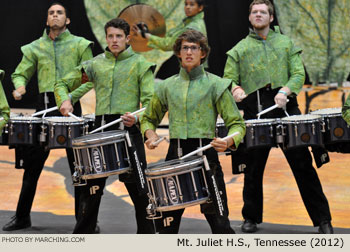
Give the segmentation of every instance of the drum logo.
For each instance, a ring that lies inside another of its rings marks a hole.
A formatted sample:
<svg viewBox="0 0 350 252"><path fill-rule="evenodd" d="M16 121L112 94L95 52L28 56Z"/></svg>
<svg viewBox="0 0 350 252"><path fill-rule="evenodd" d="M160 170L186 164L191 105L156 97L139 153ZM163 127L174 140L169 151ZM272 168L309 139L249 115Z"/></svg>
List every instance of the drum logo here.
<svg viewBox="0 0 350 252"><path fill-rule="evenodd" d="M166 184L168 197L169 199L172 204L178 204L179 202L179 197L177 185L175 181L172 177L168 177L166 180Z"/></svg>
<svg viewBox="0 0 350 252"><path fill-rule="evenodd" d="M94 168L97 173L101 173L102 171L102 161L101 163L102 158L101 153L98 148L93 148L91 152L92 152L92 161Z"/></svg>

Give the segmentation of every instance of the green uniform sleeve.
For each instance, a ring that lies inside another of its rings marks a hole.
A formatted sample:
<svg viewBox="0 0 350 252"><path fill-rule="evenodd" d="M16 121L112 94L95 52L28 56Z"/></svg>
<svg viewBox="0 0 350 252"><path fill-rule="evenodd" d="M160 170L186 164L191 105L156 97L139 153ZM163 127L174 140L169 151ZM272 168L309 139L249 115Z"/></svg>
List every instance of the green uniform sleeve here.
<svg viewBox="0 0 350 252"><path fill-rule="evenodd" d="M154 91L154 77L153 72L151 68L149 68L146 72L141 78L140 85L140 101L142 105L142 107L147 107L149 103L152 98Z"/></svg>
<svg viewBox="0 0 350 252"><path fill-rule="evenodd" d="M10 114L10 110L3 87L2 86L1 80L3 79L4 73L1 69L0 72L0 117L2 117L2 120L0 120L0 134L2 129L5 126L9 118Z"/></svg>
<svg viewBox="0 0 350 252"><path fill-rule="evenodd" d="M36 57L32 54L30 49L29 46L23 46L21 49L23 53L23 56L21 61L15 70L15 72L11 75L12 81L13 82L16 89L22 86L26 86L29 81L32 77L36 71L37 67L37 62Z"/></svg>
<svg viewBox="0 0 350 252"><path fill-rule="evenodd" d="M350 125L350 96L349 94L346 100L342 109L342 115L344 120Z"/></svg>
<svg viewBox="0 0 350 252"><path fill-rule="evenodd" d="M143 135L149 129L153 130L155 131L159 124L162 120L167 110L166 106L162 104L160 100L157 95L158 94L154 94L144 113L143 114L141 121L141 131Z"/></svg>
<svg viewBox="0 0 350 252"><path fill-rule="evenodd" d="M228 56L224 70L224 76L222 77L232 80L232 87L234 87L238 85L240 80L239 71L239 62L237 52L233 51L231 51L226 55Z"/></svg>
<svg viewBox="0 0 350 252"><path fill-rule="evenodd" d="M84 46L79 47L82 49L81 56L82 54L80 64L85 61L89 60L93 58L92 49L93 42L86 40L84 40Z"/></svg>
<svg viewBox="0 0 350 252"><path fill-rule="evenodd" d="M305 72L304 68L300 54L302 50L298 47L292 46L292 48L289 53L289 63L288 61L290 73L290 77L288 81L284 86L287 86L291 91L293 93L297 95L300 92L305 81Z"/></svg>
<svg viewBox="0 0 350 252"><path fill-rule="evenodd" d="M233 137L235 146L237 149L245 134L245 129L246 129L244 121L241 115L233 98L228 89L223 92L223 93L216 103L216 107L218 112L221 116L224 121L226 126L229 130L228 135L238 132L240 134Z"/></svg>

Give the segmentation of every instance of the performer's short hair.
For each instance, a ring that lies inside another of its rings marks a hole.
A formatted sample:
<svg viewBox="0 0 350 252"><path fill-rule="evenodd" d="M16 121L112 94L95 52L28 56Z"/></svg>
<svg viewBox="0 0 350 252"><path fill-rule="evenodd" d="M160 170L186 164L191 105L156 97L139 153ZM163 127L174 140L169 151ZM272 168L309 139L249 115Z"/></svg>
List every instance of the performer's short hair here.
<svg viewBox="0 0 350 252"><path fill-rule="evenodd" d="M206 55L202 60L201 58L201 63L203 63L207 58L209 54L210 50L206 36L202 33L196 30L190 29L180 35L176 40L174 44L173 49L175 55L179 55L181 50L182 42L183 41L185 41L193 43L198 43L200 47L201 51L203 51Z"/></svg>
<svg viewBox="0 0 350 252"><path fill-rule="evenodd" d="M49 10L52 6L57 5L59 5L63 7L65 11L66 17L69 18L70 16L69 10L60 2L56 1L56 2L51 3L48 8L47 10Z"/></svg>
<svg viewBox="0 0 350 252"><path fill-rule="evenodd" d="M253 5L262 4L266 4L268 6L268 10L270 15L274 15L274 7L272 3L268 0L252 0L254 1L250 4L249 9L249 13L251 13L252 7Z"/></svg>
<svg viewBox="0 0 350 252"><path fill-rule="evenodd" d="M130 26L124 19L118 18L114 18L107 22L104 27L105 33L106 35L107 33L107 29L110 27L118 28L124 31L125 35L128 36L130 32Z"/></svg>

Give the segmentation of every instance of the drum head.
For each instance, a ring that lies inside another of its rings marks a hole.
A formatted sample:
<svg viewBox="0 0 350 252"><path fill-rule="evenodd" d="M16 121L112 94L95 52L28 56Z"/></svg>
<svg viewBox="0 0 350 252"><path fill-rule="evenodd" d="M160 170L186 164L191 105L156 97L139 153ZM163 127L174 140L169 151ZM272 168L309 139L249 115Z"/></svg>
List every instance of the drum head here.
<svg viewBox="0 0 350 252"><path fill-rule="evenodd" d="M246 120L245 122L246 126L263 125L270 125L276 123L277 119L276 119L270 118L272 119L256 119Z"/></svg>
<svg viewBox="0 0 350 252"><path fill-rule="evenodd" d="M322 121L320 120L322 119L320 115L305 114L307 115L294 115L289 117L285 117L280 120L284 123L304 122L309 122Z"/></svg>
<svg viewBox="0 0 350 252"><path fill-rule="evenodd" d="M340 107L336 107L338 108L329 108L321 109L310 112L310 114L312 114L324 116L337 116L341 115L342 111L342 108Z"/></svg>
<svg viewBox="0 0 350 252"><path fill-rule="evenodd" d="M26 123L24 122L33 123L39 123L43 120L40 118L28 116L13 116L15 117L11 117L10 120L12 122L19 122Z"/></svg>
<svg viewBox="0 0 350 252"><path fill-rule="evenodd" d="M74 138L72 141L72 147L88 147L92 145L105 145L117 142L123 141L127 132L128 131L120 130L116 130L114 131L110 131L98 133L91 134Z"/></svg>
<svg viewBox="0 0 350 252"><path fill-rule="evenodd" d="M183 160L176 159L174 160L157 162L157 163L150 163L144 173L148 176L171 175L184 173L194 169L198 169L198 167L202 167L202 165L204 161L203 157L200 157L196 156L194 157L190 157Z"/></svg>
<svg viewBox="0 0 350 252"><path fill-rule="evenodd" d="M61 116L63 117L53 116L55 117L50 117L44 118L44 121L48 123L48 124L57 125L69 125L80 124L84 124L84 119L78 120L72 117L67 117Z"/></svg>

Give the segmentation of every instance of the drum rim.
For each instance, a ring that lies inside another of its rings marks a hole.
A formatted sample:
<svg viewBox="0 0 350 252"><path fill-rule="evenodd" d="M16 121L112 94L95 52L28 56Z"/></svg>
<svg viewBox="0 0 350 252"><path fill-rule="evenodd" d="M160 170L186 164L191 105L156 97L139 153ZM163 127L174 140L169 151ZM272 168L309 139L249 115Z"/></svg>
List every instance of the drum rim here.
<svg viewBox="0 0 350 252"><path fill-rule="evenodd" d="M16 117L14 118L10 118L8 122L9 123L42 123L42 118L32 117L25 117L28 119L18 119L21 117Z"/></svg>
<svg viewBox="0 0 350 252"><path fill-rule="evenodd" d="M335 117L342 116L342 109L341 107L337 107L335 108L329 108L314 110L316 111L311 111L310 114L317 115L319 115L323 117ZM333 113L320 113L320 111L324 111L327 110L338 110L336 111L340 110L339 112Z"/></svg>
<svg viewBox="0 0 350 252"><path fill-rule="evenodd" d="M92 179L107 177L114 175L117 175L125 173L129 171L131 171L131 166L127 167L123 167L117 170L111 171L110 171L103 173L87 174L81 175L81 179L87 180Z"/></svg>
<svg viewBox="0 0 350 252"><path fill-rule="evenodd" d="M185 164L185 162L179 164L175 164L171 165L172 164L162 166L150 167L148 166L145 170L145 175L153 179L161 178L165 177L160 175L172 176L184 174L193 171L199 170L203 168L203 166L197 166L204 163L204 160L201 156L200 158L196 158L191 160L188 160ZM171 161L187 161L185 160L168 160ZM166 160L163 164L165 164ZM156 165L157 163L153 164Z"/></svg>
<svg viewBox="0 0 350 252"><path fill-rule="evenodd" d="M322 117L319 115L313 115L307 114L307 115L315 117L315 118L300 119L296 120L295 118L301 115L293 115L289 117L285 117L281 118L281 123L284 124L304 123L311 123L320 122L322 121Z"/></svg>
<svg viewBox="0 0 350 252"><path fill-rule="evenodd" d="M245 120L245 122L246 126L263 125L271 125L276 124L278 123L278 119L276 118L263 118L261 119L253 119ZM264 122L260 122L254 123L251 121L257 121L260 120L264 120Z"/></svg>
<svg viewBox="0 0 350 252"><path fill-rule="evenodd" d="M209 196L207 196L205 197L200 199L187 202L182 204L178 204L167 206L156 206L156 210L160 212L164 212L176 210L196 205L205 203L209 201Z"/></svg>
<svg viewBox="0 0 350 252"><path fill-rule="evenodd" d="M81 125L85 123L84 121L85 121L83 117L81 121L78 120L72 121L55 122L49 119L60 118L69 118L71 117L67 117L61 116L63 117L57 116L53 116L51 117L47 117L43 118L43 122L49 125Z"/></svg>
<svg viewBox="0 0 350 252"><path fill-rule="evenodd" d="M72 144L73 148L76 147L89 147L93 145L99 144L100 146L124 141L124 138L128 131L124 130L115 130L113 131L109 131L85 135L72 139ZM92 139L91 138L92 136L97 137ZM107 139L111 141L106 142ZM120 141L113 141L115 140L122 140ZM100 142L95 142L98 141Z"/></svg>

